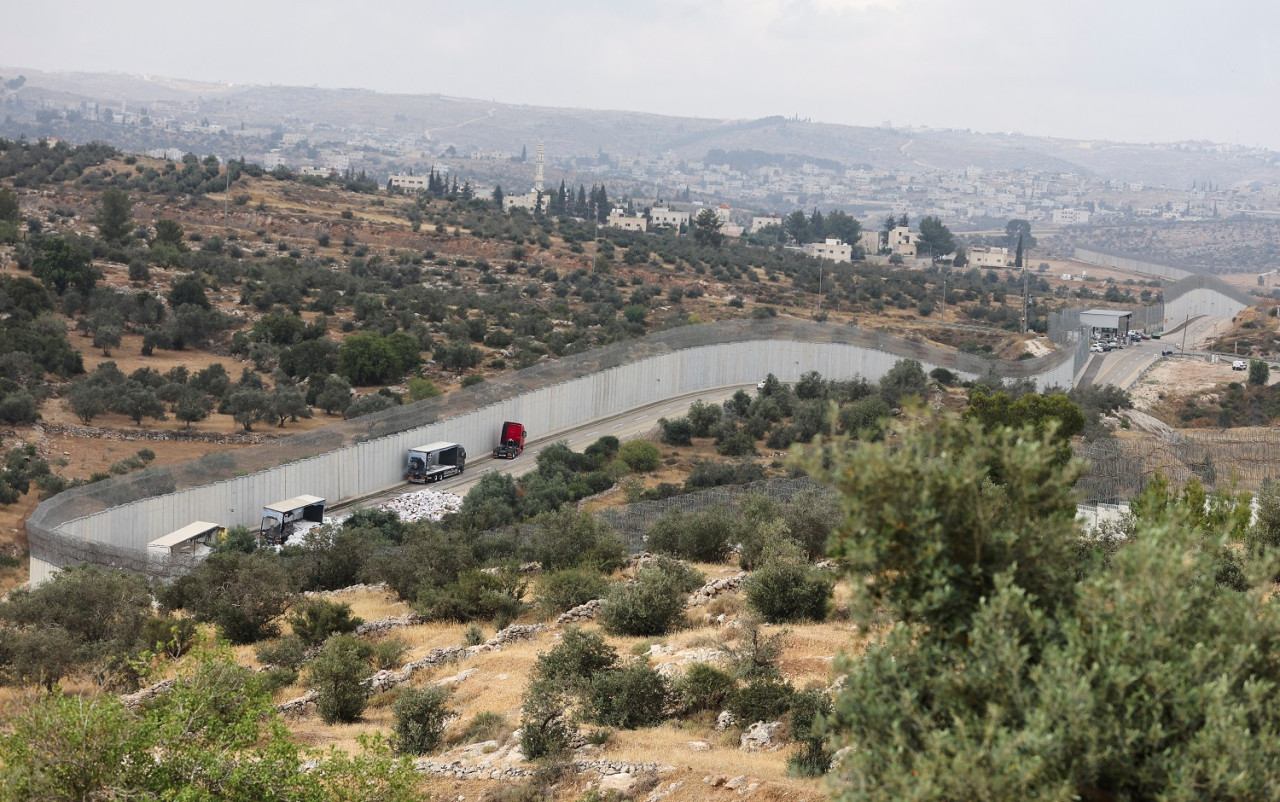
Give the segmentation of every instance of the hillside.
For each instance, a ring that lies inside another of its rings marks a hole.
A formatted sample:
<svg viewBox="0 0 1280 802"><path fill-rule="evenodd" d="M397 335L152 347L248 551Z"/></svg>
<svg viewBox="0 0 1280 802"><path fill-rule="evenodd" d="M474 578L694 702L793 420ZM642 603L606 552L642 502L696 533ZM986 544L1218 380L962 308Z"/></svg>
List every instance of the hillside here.
<svg viewBox="0 0 1280 802"><path fill-rule="evenodd" d="M425 135L429 152L439 154L448 147L517 153L540 140L561 159L591 159L601 152L628 156L670 154L695 161L713 149L744 149L836 160L850 167L866 166L879 170L943 169L1030 170L1063 171L1180 188L1207 177L1227 187L1243 181L1275 182L1280 174L1275 153L1223 149L1209 143L1151 144L1075 141L1008 133L987 133L942 129L897 129L804 122L774 116L755 120L720 120L657 115L614 110L565 109L505 104L439 95L391 95L356 89L208 84L153 76L45 72L0 66L0 75L24 74L25 86L0 96L0 107L22 108L21 104L51 100L60 105L89 102L112 108L150 109L157 114L189 112L197 118L234 128L277 128L287 122L321 133L384 132L394 137ZM120 128L101 124L74 134L81 141L96 138L122 145ZM181 147L202 152L220 140L203 141L195 131ZM0 126L0 136L40 135L40 131ZM170 136L136 142L143 147L172 147ZM224 147L235 141L222 137Z"/></svg>

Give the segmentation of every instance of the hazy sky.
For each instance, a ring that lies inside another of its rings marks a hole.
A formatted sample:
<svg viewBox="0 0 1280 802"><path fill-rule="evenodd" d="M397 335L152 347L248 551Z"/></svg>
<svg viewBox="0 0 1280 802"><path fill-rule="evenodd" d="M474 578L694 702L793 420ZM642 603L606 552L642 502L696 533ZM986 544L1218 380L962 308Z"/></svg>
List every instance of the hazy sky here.
<svg viewBox="0 0 1280 802"><path fill-rule="evenodd" d="M859 125L920 125L1139 142L1201 139L1280 148L1280 3L1275 0L717 0L561 0L392 0L287 2L228 0L214 4L149 0L8 0L0 16L0 63L49 70L114 71L240 83L358 87L397 93L438 93L525 104L620 109L709 117L749 118L777 114Z"/></svg>

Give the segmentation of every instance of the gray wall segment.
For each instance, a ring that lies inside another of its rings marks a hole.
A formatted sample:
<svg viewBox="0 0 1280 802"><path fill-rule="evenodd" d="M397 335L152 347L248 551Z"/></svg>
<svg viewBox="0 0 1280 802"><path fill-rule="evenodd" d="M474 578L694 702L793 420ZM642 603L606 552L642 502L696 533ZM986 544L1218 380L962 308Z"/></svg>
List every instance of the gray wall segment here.
<svg viewBox="0 0 1280 802"><path fill-rule="evenodd" d="M490 401L466 410L440 403L407 408L354 428L355 421L334 426L346 433L336 437L313 432L267 445L239 460L234 452L223 472L243 465L267 465L258 470L196 485L196 480L213 470L199 460L110 485L111 479L81 497L41 505L29 522L33 583L46 579L51 568L87 560L158 573L145 559L147 542L198 519L257 527L262 504L306 493L325 497L331 503L371 493L403 481L405 451L428 441L445 440L462 443L472 460L489 451L502 420L520 420L539 438L686 393L752 383L771 373L790 383L814 369L826 377L879 379L902 357L918 358L927 370L943 366L971 379L992 369L1014 378L1033 378L1039 386L1069 386L1074 370L1070 352L1063 351L1033 360L998 362L861 330L789 322L783 326L729 325L709 334L711 340L735 334L739 340L688 346L644 356L643 351L665 350L661 336L632 349L633 360L538 387L527 387L548 372L534 368L534 381L519 373L511 379L518 391L503 398L500 390L474 397ZM396 427L412 417L433 421L378 436L380 427ZM591 355L581 355L586 368L592 367ZM350 443L325 451L323 444Z"/></svg>
<svg viewBox="0 0 1280 802"><path fill-rule="evenodd" d="M1154 276L1172 281L1175 281L1195 275L1195 272L1177 267L1151 262L1137 257L1094 249L1075 247L1073 251L1076 260Z"/></svg>
<svg viewBox="0 0 1280 802"><path fill-rule="evenodd" d="M1193 317L1202 316L1230 318L1257 302L1256 298L1214 276L1197 275L1178 282L1164 290L1164 318L1166 327L1171 328Z"/></svg>

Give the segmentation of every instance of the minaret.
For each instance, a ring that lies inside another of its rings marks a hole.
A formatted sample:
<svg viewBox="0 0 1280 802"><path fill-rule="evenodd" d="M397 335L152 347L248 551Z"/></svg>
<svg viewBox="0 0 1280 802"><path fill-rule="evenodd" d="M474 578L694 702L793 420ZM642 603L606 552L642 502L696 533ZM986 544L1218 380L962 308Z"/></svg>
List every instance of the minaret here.
<svg viewBox="0 0 1280 802"><path fill-rule="evenodd" d="M544 185L544 145L540 138L538 145L536 157L536 167L534 189L536 193L542 193Z"/></svg>

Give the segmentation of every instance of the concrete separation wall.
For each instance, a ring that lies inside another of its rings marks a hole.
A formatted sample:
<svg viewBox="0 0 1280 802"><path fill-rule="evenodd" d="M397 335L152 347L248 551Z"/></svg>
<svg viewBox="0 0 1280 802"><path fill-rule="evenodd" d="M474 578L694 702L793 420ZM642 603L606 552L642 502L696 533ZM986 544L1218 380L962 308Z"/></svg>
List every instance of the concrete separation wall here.
<svg viewBox="0 0 1280 802"><path fill-rule="evenodd" d="M1179 281L1164 289L1164 320L1167 327L1179 325L1191 318L1202 316L1221 318L1232 318L1241 311L1257 303L1258 299L1214 276L1206 275L1195 275Z"/></svg>
<svg viewBox="0 0 1280 802"><path fill-rule="evenodd" d="M1093 249L1074 247L1074 258L1079 261L1126 270L1174 281L1186 278L1198 274L1189 270L1147 261L1139 257Z"/></svg>
<svg viewBox="0 0 1280 802"><path fill-rule="evenodd" d="M403 481L405 453L412 446L441 439L460 443L476 456L490 450L501 420L519 420L540 438L675 396L751 383L771 373L790 383L811 369L836 380L859 375L877 381L901 358L918 359L927 371L941 366L970 379L992 370L1009 378L1030 378L1040 386L1070 386L1073 371L1071 353L1063 351L1035 359L1007 362L985 359L863 329L774 319L683 327L528 369L501 380L275 442L236 451L214 453L181 465L147 470L67 491L41 504L28 521L32 583L42 582L60 567L88 561L163 576L179 573L190 566L147 559L146 543L195 520L257 528L262 505L304 493L324 497L331 504L372 493Z"/></svg>

